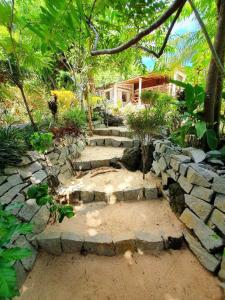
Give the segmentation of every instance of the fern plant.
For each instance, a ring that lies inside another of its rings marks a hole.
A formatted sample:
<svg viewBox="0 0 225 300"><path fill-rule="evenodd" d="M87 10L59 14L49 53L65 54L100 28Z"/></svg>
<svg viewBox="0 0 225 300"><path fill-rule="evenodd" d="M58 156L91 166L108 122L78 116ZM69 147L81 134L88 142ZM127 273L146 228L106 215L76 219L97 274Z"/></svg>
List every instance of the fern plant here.
<svg viewBox="0 0 225 300"><path fill-rule="evenodd" d="M0 173L7 166L14 165L18 164L21 160L21 158L25 153L27 149L27 146L19 129L9 126L7 127L0 127Z"/></svg>

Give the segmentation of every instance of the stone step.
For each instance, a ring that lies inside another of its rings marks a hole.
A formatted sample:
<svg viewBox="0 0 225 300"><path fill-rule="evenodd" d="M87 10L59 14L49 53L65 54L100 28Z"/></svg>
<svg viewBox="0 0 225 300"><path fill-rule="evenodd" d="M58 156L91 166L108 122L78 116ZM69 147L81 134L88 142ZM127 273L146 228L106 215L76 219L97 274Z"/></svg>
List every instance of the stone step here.
<svg viewBox="0 0 225 300"><path fill-rule="evenodd" d="M119 147L130 148L134 146L137 146L141 143L137 140L133 140L129 138L117 136L110 137L108 136L95 135L95 136L89 138L88 143L91 146L106 146Z"/></svg>
<svg viewBox="0 0 225 300"><path fill-rule="evenodd" d="M110 127L106 128L95 128L93 131L93 132L95 135L106 136L113 136L128 137L128 139L131 135L127 128L125 127Z"/></svg>
<svg viewBox="0 0 225 300"><path fill-rule="evenodd" d="M150 173L146 174L145 180L143 180L141 171L131 172L125 169L101 168L89 172L81 178L72 178L68 184L58 188L57 193L60 201L73 203L79 200L85 203L103 201L109 204L122 201L126 201L149 200L158 198L158 187L157 189L158 180L152 175Z"/></svg>
<svg viewBox="0 0 225 300"><path fill-rule="evenodd" d="M37 236L38 245L44 250L55 255L59 255L64 252L69 253L76 253L74 252L97 254L97 255L110 256L135 252L146 254L171 248L178 248L181 246L183 234L183 226L171 211L167 201L163 200L153 200L148 202L142 201L135 203L119 203L109 206L104 203L85 204L74 208L76 215L74 218L66 219L60 224L48 225L44 233Z"/></svg>
<svg viewBox="0 0 225 300"><path fill-rule="evenodd" d="M110 166L113 162L117 162L122 156L124 149L125 148L120 147L116 148L116 147L92 146L87 146L83 151L81 154L80 158L79 158L74 161L73 162L73 166L74 170L80 170L84 171L106 166Z"/></svg>

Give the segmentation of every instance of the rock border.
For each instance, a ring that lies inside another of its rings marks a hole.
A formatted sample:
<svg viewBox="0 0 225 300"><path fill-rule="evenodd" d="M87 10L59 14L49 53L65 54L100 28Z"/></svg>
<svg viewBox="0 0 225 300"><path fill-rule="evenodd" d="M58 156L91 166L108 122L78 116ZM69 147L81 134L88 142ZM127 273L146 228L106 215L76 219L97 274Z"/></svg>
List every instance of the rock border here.
<svg viewBox="0 0 225 300"><path fill-rule="evenodd" d="M191 250L197 257L202 265L208 270L217 274L221 280L225 281L225 176L220 172L214 172L208 164L201 163L210 156L200 149L196 149L191 147L187 148L182 148L173 144L168 140L154 140L155 150L153 154L154 158L152 168L156 175L161 178L161 191L171 204L175 198L176 204L184 204L184 209L180 217L180 219L188 229L188 233L185 235L185 239ZM175 183L177 187L178 194L176 194L176 188Z"/></svg>
<svg viewBox="0 0 225 300"><path fill-rule="evenodd" d="M110 137L108 138L93 138L88 141L88 145L93 146L103 146L116 147L131 148L135 146L139 146L140 144L141 143L137 140L131 140L133 139L127 140L118 140L114 138L110 138Z"/></svg>
<svg viewBox="0 0 225 300"><path fill-rule="evenodd" d="M73 203L79 200L84 203L97 202L116 203L114 202L126 201L149 200L158 199L159 195L157 186L154 187L132 188L121 190L117 190L112 193L108 193L95 190L90 191L81 189L78 185L74 185L66 187L61 187L56 191L60 201L65 200L63 201Z"/></svg>
<svg viewBox="0 0 225 300"><path fill-rule="evenodd" d="M155 236L150 233L146 232L137 232L132 235L129 234L125 235L120 235L117 237L113 238L109 235L101 233L94 236L82 236L73 232L52 232L50 231L39 234L36 238L36 240L40 248L50 254L56 255L60 255L63 253L73 253L77 252L85 254L94 254L104 256L113 256L117 255L124 254L128 251L133 252L146 253L151 253L155 251L159 251L166 250L171 248L169 241L170 237L165 238L161 236ZM183 239L183 235L179 236L176 236L175 239L180 239L181 243Z"/></svg>

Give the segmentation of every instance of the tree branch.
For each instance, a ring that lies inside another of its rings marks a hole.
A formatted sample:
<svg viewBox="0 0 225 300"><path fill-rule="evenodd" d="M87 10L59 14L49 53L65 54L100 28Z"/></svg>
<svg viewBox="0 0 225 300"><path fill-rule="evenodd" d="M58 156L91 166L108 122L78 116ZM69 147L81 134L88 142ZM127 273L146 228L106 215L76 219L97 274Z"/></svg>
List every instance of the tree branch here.
<svg viewBox="0 0 225 300"><path fill-rule="evenodd" d="M91 10L89 18L88 19L90 23L92 16L97 0L94 0Z"/></svg>
<svg viewBox="0 0 225 300"><path fill-rule="evenodd" d="M147 28L144 30L140 32L133 38L127 42L115 48L109 49L95 50L91 52L91 55L96 56L94 55L109 54L115 54L123 51L131 47L136 44L144 37L148 35L154 31L167 21L168 18L182 6L183 7L186 1L187 0L175 0L174 2L168 9L160 18Z"/></svg>
<svg viewBox="0 0 225 300"><path fill-rule="evenodd" d="M99 39L99 34L96 28L92 22L90 22L92 21L88 19L87 22L88 26L91 28L95 35L93 49L91 53L94 51L96 51Z"/></svg>
<svg viewBox="0 0 225 300"><path fill-rule="evenodd" d="M189 4L190 4L192 9L199 24L202 30L208 44L213 57L217 66L217 67L221 73L224 78L225 76L225 70L215 49L210 38L205 25L195 5L192 0L188 0Z"/></svg>
<svg viewBox="0 0 225 300"><path fill-rule="evenodd" d="M157 58L160 58L164 51L164 49L165 49L171 33L176 22L180 15L183 8L184 4L177 10L177 12L169 28L165 38L162 46L159 52L158 53L153 50L141 45L137 45L137 48L141 49L153 55Z"/></svg>

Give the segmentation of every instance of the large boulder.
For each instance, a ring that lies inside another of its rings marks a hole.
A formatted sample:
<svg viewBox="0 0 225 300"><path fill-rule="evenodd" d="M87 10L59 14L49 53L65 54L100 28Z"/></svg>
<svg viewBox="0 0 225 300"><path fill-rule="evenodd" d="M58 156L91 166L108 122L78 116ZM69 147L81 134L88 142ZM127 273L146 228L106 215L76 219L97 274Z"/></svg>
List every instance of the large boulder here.
<svg viewBox="0 0 225 300"><path fill-rule="evenodd" d="M121 161L126 168L131 171L135 171L138 170L143 171L142 151L140 146L133 146L135 147L125 149L122 157ZM146 173L150 171L151 167L152 167L153 159L154 146L151 144L150 144L146 146L145 145L147 154L147 159L145 163L145 168L144 172Z"/></svg>
<svg viewBox="0 0 225 300"><path fill-rule="evenodd" d="M122 126L123 124L123 118L119 116L115 116L110 114L106 114L108 115L105 115L104 122L105 125L110 126Z"/></svg>
<svg viewBox="0 0 225 300"><path fill-rule="evenodd" d="M140 147L131 147L133 148L129 148L125 149L122 157L121 161L126 168L131 171L135 171L140 169L141 159L141 151Z"/></svg>

